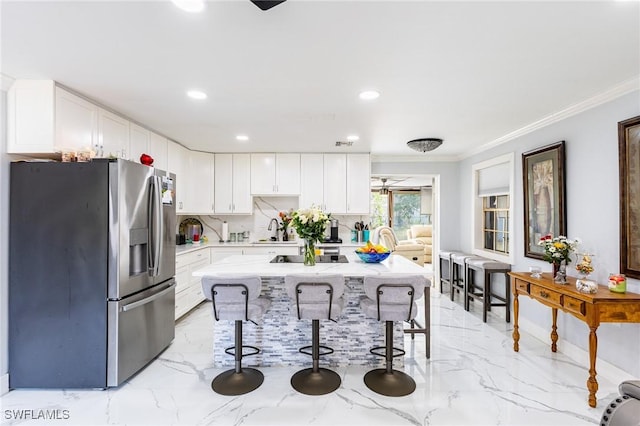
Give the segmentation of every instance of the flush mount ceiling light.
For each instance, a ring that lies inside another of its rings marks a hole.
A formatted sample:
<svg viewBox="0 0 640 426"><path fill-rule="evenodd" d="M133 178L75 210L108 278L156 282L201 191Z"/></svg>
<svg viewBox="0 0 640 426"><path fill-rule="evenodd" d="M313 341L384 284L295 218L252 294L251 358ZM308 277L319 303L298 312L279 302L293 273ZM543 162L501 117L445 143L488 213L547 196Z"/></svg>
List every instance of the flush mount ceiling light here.
<svg viewBox="0 0 640 426"><path fill-rule="evenodd" d="M175 6L187 12L194 13L198 13L204 11L205 4L203 0L172 0Z"/></svg>
<svg viewBox="0 0 640 426"><path fill-rule="evenodd" d="M368 91L364 91L359 94L360 99L365 100L372 100L377 99L380 95L380 93L374 90L366 90Z"/></svg>
<svg viewBox="0 0 640 426"><path fill-rule="evenodd" d="M359 136L357 135L348 135L347 137L347 141L354 142L359 140Z"/></svg>
<svg viewBox="0 0 640 426"><path fill-rule="evenodd" d="M420 152L426 152L431 151L439 147L443 142L443 140L438 138L420 138L422 139L417 139L407 142L408 146L413 149Z"/></svg>
<svg viewBox="0 0 640 426"><path fill-rule="evenodd" d="M187 96L193 99L199 100L203 100L207 98L207 94L201 91L197 90L190 90L187 92Z"/></svg>

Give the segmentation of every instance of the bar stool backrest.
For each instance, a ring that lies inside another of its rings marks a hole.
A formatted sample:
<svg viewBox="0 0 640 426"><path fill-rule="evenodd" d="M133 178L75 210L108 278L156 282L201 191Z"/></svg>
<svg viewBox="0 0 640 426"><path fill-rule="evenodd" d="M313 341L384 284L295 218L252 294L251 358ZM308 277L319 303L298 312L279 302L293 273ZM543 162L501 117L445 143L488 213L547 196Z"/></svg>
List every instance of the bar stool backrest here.
<svg viewBox="0 0 640 426"><path fill-rule="evenodd" d="M258 298L261 292L262 283L260 277L256 275L235 275L203 276L201 283L204 296L213 302L214 315L216 320L220 320L221 318L235 320L250 320L254 315L260 313L264 310L261 304L256 304Z"/></svg>
<svg viewBox="0 0 640 426"><path fill-rule="evenodd" d="M299 274L294 274L285 276L285 286L287 294L295 303L297 307L299 320L304 317L308 319L320 319L324 318L329 319L333 318L339 309L341 310L342 303L336 306L344 292L345 282L344 276L339 274L331 275ZM304 310L308 315L302 315L301 307L310 308Z"/></svg>
<svg viewBox="0 0 640 426"><path fill-rule="evenodd" d="M407 321L413 319L417 314L417 305L416 300L423 296L425 286L428 285L428 281L423 275L390 276L384 275L372 277L364 277L364 284L365 296L377 303L377 314L378 320L386 321L387 320L393 321L398 320Z"/></svg>

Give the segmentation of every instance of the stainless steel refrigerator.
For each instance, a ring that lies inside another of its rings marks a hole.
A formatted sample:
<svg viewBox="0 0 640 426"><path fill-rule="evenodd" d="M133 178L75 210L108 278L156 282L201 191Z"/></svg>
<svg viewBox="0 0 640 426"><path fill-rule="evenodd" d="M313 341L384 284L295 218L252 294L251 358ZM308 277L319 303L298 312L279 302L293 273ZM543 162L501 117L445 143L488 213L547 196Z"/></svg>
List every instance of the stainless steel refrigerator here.
<svg viewBox="0 0 640 426"><path fill-rule="evenodd" d="M175 176L154 168L124 160L99 160L81 163L37 162L13 162L10 169L9 340L9 388L101 388L118 386L145 366L167 347L174 338L175 284Z"/></svg>

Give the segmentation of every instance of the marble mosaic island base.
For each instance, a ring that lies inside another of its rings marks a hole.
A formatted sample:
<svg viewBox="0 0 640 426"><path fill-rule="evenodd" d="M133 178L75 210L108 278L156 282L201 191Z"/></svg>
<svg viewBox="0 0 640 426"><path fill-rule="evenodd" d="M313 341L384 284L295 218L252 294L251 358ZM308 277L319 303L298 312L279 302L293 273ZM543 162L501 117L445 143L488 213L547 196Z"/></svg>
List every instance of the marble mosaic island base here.
<svg viewBox="0 0 640 426"><path fill-rule="evenodd" d="M263 296L269 298L272 304L261 321L256 325L250 322L243 322L243 343L261 348L261 353L243 359L243 366L306 366L311 364L311 357L300 353L297 349L311 344L311 320L298 320L290 299L285 290L283 279L271 278L263 280ZM358 279L347 279L344 292L345 306L337 322L323 319L320 323L320 344L334 348L334 353L321 357L321 365L334 366L363 365L375 367L384 367L384 359L371 354L369 350L375 346L384 346L384 323L365 316L359 307L360 299L364 297L363 282ZM235 358L223 352L225 348L234 346L234 321L214 321L211 302L207 302L211 310L212 330L214 337L214 366L219 367L233 367ZM394 348L404 348L403 323L397 322L394 326ZM394 361L394 366L399 367L403 366L403 357L397 357ZM422 300L417 305L421 306Z"/></svg>

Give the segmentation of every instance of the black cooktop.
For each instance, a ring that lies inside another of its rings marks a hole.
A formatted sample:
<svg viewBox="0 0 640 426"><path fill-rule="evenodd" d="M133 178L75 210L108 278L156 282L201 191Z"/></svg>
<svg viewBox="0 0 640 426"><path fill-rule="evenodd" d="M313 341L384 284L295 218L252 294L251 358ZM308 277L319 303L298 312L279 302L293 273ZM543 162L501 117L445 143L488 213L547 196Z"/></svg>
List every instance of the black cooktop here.
<svg viewBox="0 0 640 426"><path fill-rule="evenodd" d="M278 255L272 259L269 263L304 263L304 255ZM349 263L345 255L320 255L315 257L317 263Z"/></svg>

